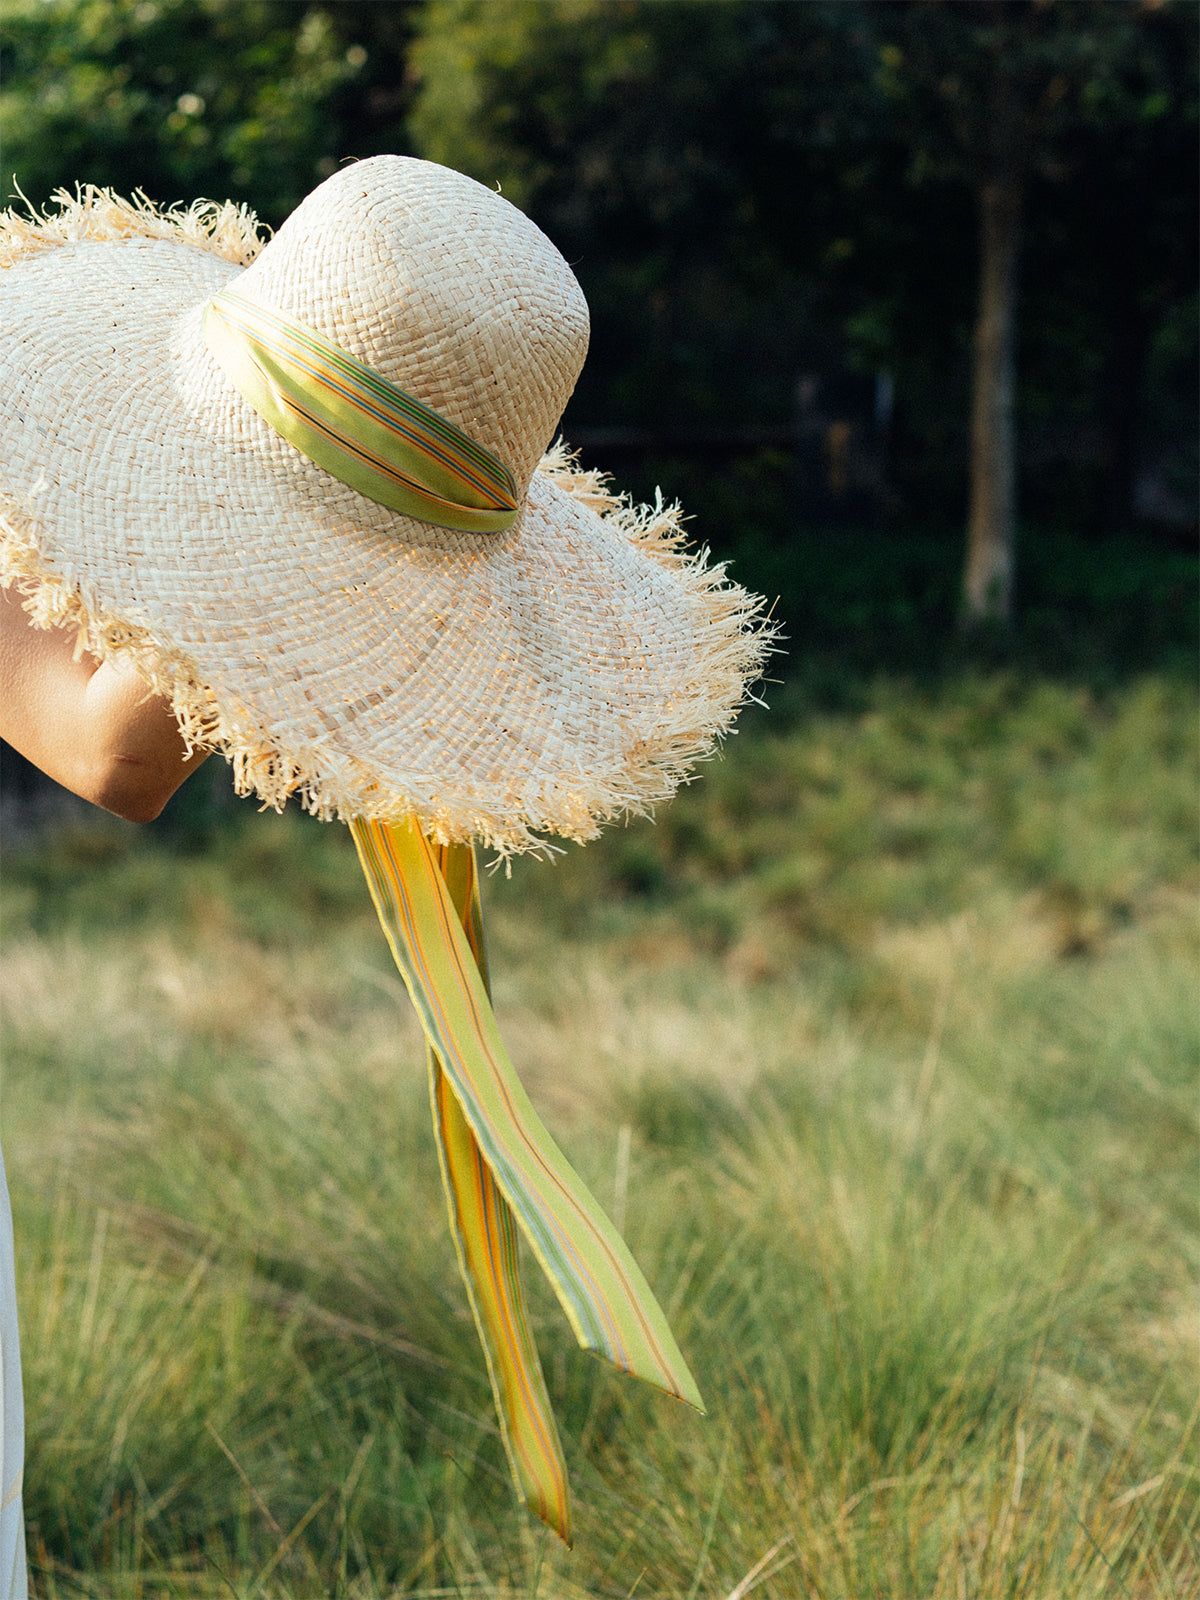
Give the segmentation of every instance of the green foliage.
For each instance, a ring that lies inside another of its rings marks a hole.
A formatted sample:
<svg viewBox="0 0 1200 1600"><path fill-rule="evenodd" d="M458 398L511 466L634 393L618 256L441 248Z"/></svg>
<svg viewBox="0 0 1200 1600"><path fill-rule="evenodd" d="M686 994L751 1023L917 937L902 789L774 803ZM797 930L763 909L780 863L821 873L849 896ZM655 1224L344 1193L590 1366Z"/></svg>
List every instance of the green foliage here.
<svg viewBox="0 0 1200 1600"><path fill-rule="evenodd" d="M138 187L160 202L198 197L248 199L271 223L279 222L320 179L334 170L338 137L331 106L336 92L353 81L364 63L341 39L326 8L258 0L229 5L227 0L14 0L5 10L0 126L7 186L14 182L38 206L58 187L84 183L112 186L124 194Z"/></svg>
<svg viewBox="0 0 1200 1600"><path fill-rule="evenodd" d="M1195 1586L1194 1165L1197 697L1194 687L1150 677L1105 695L1006 674L911 694L880 685L839 713L798 704L786 735L750 730L659 818L486 883L500 1022L535 1099L602 1200L612 1203L697 1372L711 1414L704 1420L579 1358L549 1296L534 1285L538 1333L579 1502L576 1551L560 1552L511 1505L486 1382L445 1227L415 1022L403 1001L343 828L245 810L201 853L103 819L7 857L2 930L5 1138L17 1219L29 1408L28 1504L40 1592L53 1596L380 1596L390 1593L730 1595L771 1550L773 1595L949 1600L963 1592L1008 1600L1171 1600Z"/></svg>
<svg viewBox="0 0 1200 1600"><path fill-rule="evenodd" d="M1151 35L1143 31L1133 8L1106 4L1103 0L1052 0L1039 6L964 7L942 0L912 0L895 8L880 26L877 79L882 94L902 111L913 180L918 184L947 174L970 185L995 174L998 164L1025 173L1042 164L1053 168L1066 135L1084 121L1106 120L1120 124L1159 117L1170 105L1170 62L1156 59Z"/></svg>

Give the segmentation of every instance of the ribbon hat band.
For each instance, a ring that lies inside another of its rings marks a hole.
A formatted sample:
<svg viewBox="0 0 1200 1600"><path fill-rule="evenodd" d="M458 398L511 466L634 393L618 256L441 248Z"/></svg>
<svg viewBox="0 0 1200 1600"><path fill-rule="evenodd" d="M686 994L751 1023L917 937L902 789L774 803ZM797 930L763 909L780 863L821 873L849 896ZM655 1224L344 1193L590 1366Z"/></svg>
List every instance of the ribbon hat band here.
<svg viewBox="0 0 1200 1600"><path fill-rule="evenodd" d="M247 402L274 429L312 461L367 498L419 520L458 532L503 533L515 523L519 509L513 475L496 457L440 415L307 326L228 289L216 295L205 307L204 334L211 354Z"/></svg>

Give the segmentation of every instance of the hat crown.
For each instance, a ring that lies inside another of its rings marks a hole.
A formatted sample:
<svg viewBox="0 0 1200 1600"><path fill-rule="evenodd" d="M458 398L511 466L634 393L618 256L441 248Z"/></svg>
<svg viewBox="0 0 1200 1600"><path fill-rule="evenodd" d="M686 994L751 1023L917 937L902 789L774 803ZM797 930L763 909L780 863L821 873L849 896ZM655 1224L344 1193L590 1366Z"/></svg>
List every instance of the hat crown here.
<svg viewBox="0 0 1200 1600"><path fill-rule="evenodd" d="M506 464L522 497L554 432L583 365L588 339L588 313L583 294L564 259L537 226L497 193L448 168L410 158L381 155L346 167L324 182L295 210L238 281L238 291L305 324L443 416Z"/></svg>

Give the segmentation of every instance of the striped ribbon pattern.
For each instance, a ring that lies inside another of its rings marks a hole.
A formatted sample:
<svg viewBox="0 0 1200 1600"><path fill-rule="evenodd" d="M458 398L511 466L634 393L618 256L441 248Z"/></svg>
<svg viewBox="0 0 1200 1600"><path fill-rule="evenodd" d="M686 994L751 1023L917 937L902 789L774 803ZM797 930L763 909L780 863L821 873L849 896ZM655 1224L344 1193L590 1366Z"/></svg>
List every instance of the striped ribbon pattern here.
<svg viewBox="0 0 1200 1600"><path fill-rule="evenodd" d="M427 1051L433 1109L442 1174L459 1262L487 1363L502 1435L515 1482L528 1507L555 1530L569 1547L572 1542L570 1504L566 1468L536 1346L530 1329L518 1263L516 1222L496 1183L452 1091L435 1049ZM474 849L469 845L431 846L486 990L488 971Z"/></svg>
<svg viewBox="0 0 1200 1600"><path fill-rule="evenodd" d="M244 398L267 423L310 459L369 499L436 526L473 533L502 533L515 523L519 510L514 478L501 461L449 421L304 324L228 289L207 302L203 329L210 352Z"/></svg>
<svg viewBox="0 0 1200 1600"><path fill-rule="evenodd" d="M702 1399L662 1312L627 1247L543 1125L507 1057L471 945L433 849L413 820L391 825L354 818L351 827L368 886L397 965L478 1155L549 1279L580 1345L703 1411ZM470 1164L444 1155L458 1230L471 1225L464 1175ZM526 1394L514 1378L504 1403L535 1406L534 1390ZM509 1284L502 1266L484 1271L493 1283ZM526 1428L531 1437L541 1426L529 1409ZM475 1260L489 1255L480 1229ZM514 1465L523 1492L529 1493L518 1466ZM503 1334L503 1318L498 1311L495 1327ZM517 1345L524 1336L509 1330Z"/></svg>

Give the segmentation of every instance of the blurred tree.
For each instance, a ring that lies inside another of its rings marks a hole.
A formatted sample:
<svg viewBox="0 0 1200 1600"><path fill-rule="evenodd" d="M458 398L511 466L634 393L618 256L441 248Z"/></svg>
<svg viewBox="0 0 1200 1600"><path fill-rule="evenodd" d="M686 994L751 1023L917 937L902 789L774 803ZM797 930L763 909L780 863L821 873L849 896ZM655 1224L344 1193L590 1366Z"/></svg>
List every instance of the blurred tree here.
<svg viewBox="0 0 1200 1600"><path fill-rule="evenodd" d="M1200 190L1196 63L1200 47L1197 7L1173 4L1130 8L1136 27L1126 52L1086 85L1080 114L1061 136L1056 159L1030 183L1029 209L1038 226L1030 228L1022 295L1027 333L1021 358L1032 379L1029 389L1045 397L1049 369L1063 373L1064 360L1088 358L1074 385L1091 403L1095 443L1090 481L1076 473L1065 485L1077 516L1111 531L1129 526L1138 509L1137 481L1172 438L1183 447L1174 454L1183 498L1194 500L1195 460L1197 201ZM1059 413L1079 404L1079 393L1059 399Z"/></svg>
<svg viewBox="0 0 1200 1600"><path fill-rule="evenodd" d="M962 446L956 374L959 342L975 321L968 550L962 608L968 621L1005 621L1010 614L1015 516L1016 284L1022 226L1052 281L1039 286L1041 360L1026 403L1088 423L1099 409L1109 521L1129 513L1141 372L1155 335L1194 282L1195 7L1133 0L940 0L792 5L742 0L647 5L633 0L430 0L421 17L412 59L420 82L409 125L419 150L494 183L531 211L576 262L594 312L596 361L586 374L573 414L661 427L668 417L776 418L800 367L833 363L847 346L866 366L901 368L900 424L909 429L904 467L914 505L945 505Z"/></svg>
<svg viewBox="0 0 1200 1600"><path fill-rule="evenodd" d="M838 141L870 116L872 62L850 6L774 4L769 0L648 5L629 0L431 0L422 13L412 59L419 86L409 126L420 152L494 184L538 219L574 263L593 308L595 363L586 373L575 412L655 429L671 418L787 423L792 381L805 348L823 337L813 304L836 224ZM802 150L832 181L818 183L800 159Z"/></svg>
<svg viewBox="0 0 1200 1600"><path fill-rule="evenodd" d="M412 40L425 0L329 0L321 7L345 52L345 60L355 63L354 75L345 77L330 98L330 115L336 129L336 154L339 161L362 158L381 153L413 153L407 122L416 83L408 61Z"/></svg>
<svg viewBox="0 0 1200 1600"><path fill-rule="evenodd" d="M56 188L80 182L144 191L160 202L204 196L245 200L275 225L347 154L346 123L368 120L379 101L358 91L374 69L371 49L381 37L388 48L411 14L411 6L305 5L279 0L5 0L0 38L0 151L6 190L15 182L37 206ZM381 63L391 51L375 51Z"/></svg>
<svg viewBox="0 0 1200 1600"><path fill-rule="evenodd" d="M909 184L951 180L973 190L978 214L978 291L973 351L970 504L963 596L963 618L968 625L1010 620L1016 522L1015 410L1018 264L1028 188L1037 177L1058 184L1077 170L1086 137L1137 141L1139 155L1147 154L1147 130L1163 119L1191 81L1171 59L1169 39L1154 36L1154 15L1168 9L1158 0L1002 0L909 0L876 10L873 18L880 31L880 89L893 108L894 132L907 151ZM1132 473L1130 416L1137 383L1132 367L1145 358L1145 316L1121 322L1129 341L1113 362L1120 398L1110 393L1110 423L1120 439L1115 468L1127 485ZM1129 285L1130 230L1127 216L1093 241L1109 262L1121 262L1109 281ZM1137 161L1143 189L1150 185L1146 167ZM1134 202L1132 211L1144 220L1148 206Z"/></svg>

